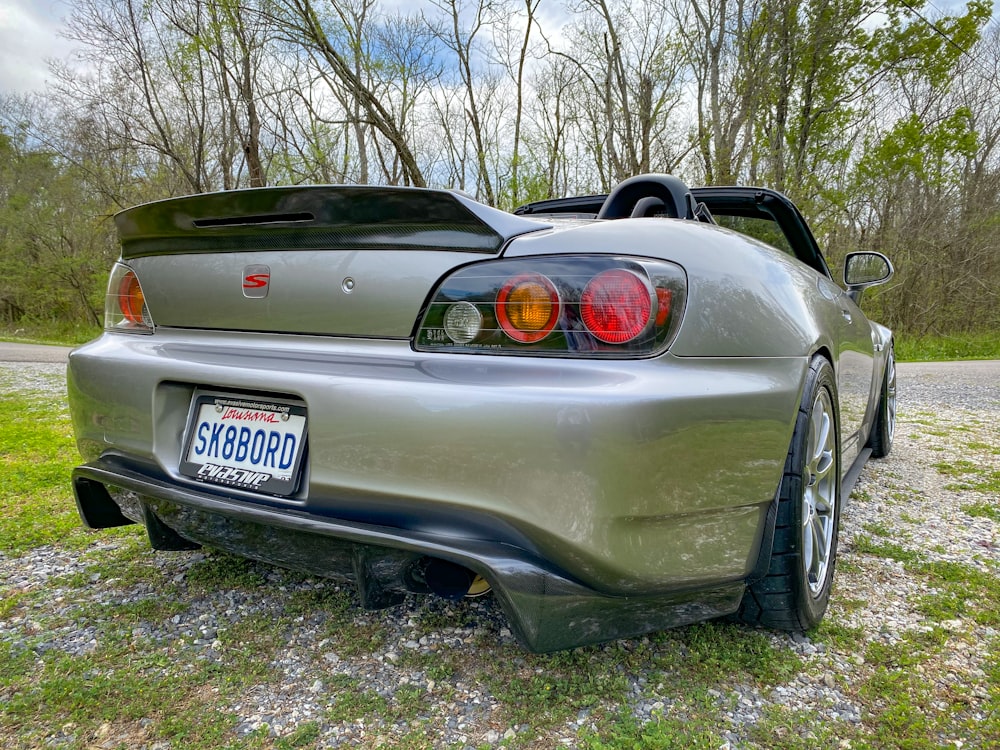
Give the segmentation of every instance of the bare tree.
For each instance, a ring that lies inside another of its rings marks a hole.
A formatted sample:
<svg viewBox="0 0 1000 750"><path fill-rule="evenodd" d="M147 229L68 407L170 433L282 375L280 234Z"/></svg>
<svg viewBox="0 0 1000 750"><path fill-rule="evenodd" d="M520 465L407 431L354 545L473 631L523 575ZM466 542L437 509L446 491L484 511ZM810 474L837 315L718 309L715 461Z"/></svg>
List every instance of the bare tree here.
<svg viewBox="0 0 1000 750"><path fill-rule="evenodd" d="M408 141L406 133L400 129L391 112L364 78L356 72L356 66L350 55L337 45L334 39L328 34L321 17L310 0L277 0L287 12L282 15L281 21L286 38L303 45L325 64L330 74L343 85L357 103L373 128L384 136L398 157L403 177L407 184L424 187L425 180Z"/></svg>
<svg viewBox="0 0 1000 750"><path fill-rule="evenodd" d="M522 201L521 170L522 132L525 103L526 74L533 31L538 22L537 15L541 0L522 0L523 14L517 12L518 6L513 2L500 6L503 10L494 29L494 43L500 63L514 85L514 118L508 186L509 203L515 207Z"/></svg>
<svg viewBox="0 0 1000 750"><path fill-rule="evenodd" d="M481 191L486 204L496 205L496 198L492 175L488 162L487 124L484 109L481 84L487 80L487 76L479 75L473 70L473 59L477 53L477 38L487 25L495 20L498 7L494 0L431 0L431 4L445 15L442 21L431 21L430 25L444 45L454 54L460 82L465 94L465 112L469 122L474 143L477 172L477 189ZM495 89L495 85L490 85L489 90Z"/></svg>
<svg viewBox="0 0 1000 750"><path fill-rule="evenodd" d="M583 137L588 140L602 177L602 188L640 172L676 170L686 151L672 122L681 99L682 64L675 52L676 43L665 6L658 0L653 0L634 6L612 0L581 0L578 9L580 17L570 30L572 53L555 50L557 54L572 62L585 85L581 92L586 101L583 115L587 120Z"/></svg>

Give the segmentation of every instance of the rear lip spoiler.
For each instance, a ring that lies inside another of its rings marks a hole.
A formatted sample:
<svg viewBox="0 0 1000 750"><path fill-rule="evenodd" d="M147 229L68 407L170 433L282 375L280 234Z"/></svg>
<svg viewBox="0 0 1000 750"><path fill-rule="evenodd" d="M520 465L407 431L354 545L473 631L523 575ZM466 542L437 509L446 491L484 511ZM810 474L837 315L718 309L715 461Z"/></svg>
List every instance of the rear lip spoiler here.
<svg viewBox="0 0 1000 750"><path fill-rule="evenodd" d="M552 228L550 224L513 215L479 203L456 192L396 187L346 186L305 186L264 188L211 193L169 199L136 206L114 215L124 259L171 254L268 251L397 249L444 250L498 254L509 240L518 235Z"/></svg>

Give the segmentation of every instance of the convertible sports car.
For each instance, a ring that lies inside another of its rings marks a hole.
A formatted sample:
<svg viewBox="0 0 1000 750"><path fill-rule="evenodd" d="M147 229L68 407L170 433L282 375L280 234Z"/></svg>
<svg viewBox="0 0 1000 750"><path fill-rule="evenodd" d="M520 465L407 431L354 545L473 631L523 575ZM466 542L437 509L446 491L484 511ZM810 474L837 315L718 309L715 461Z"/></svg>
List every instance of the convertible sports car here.
<svg viewBox="0 0 1000 750"><path fill-rule="evenodd" d="M83 463L72 475L79 512L89 528L143 523L155 549L186 549L205 544L269 562L355 582L363 607L397 605L409 591L458 598L492 589L523 645L536 651L562 649L725 615L753 624L798 631L816 625L826 610L834 571L840 510L866 458L888 454L893 438L896 390L891 331L867 320L856 303L861 290L891 277L891 263L878 253L854 253L846 259L844 289L836 284L800 212L778 192L748 187L689 188L672 176L646 174L623 182L609 194L539 202L506 214L449 191L355 186L266 188L178 198L132 208L115 217L123 251L110 276L104 335L71 353L68 375L72 414Z"/></svg>

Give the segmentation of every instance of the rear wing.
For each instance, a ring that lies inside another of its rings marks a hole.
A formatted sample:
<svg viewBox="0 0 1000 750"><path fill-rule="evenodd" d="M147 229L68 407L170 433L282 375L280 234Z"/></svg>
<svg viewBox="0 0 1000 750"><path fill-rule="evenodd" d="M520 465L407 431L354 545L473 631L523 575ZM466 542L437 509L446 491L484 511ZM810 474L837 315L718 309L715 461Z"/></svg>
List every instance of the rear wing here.
<svg viewBox="0 0 1000 750"><path fill-rule="evenodd" d="M483 205L455 192L412 188L357 186L306 186L262 188L211 193L170 199L137 206L118 213L115 219L124 259L153 255L270 250L296 250L435 249L498 254L507 241L520 234L550 228L546 223L515 216Z"/></svg>

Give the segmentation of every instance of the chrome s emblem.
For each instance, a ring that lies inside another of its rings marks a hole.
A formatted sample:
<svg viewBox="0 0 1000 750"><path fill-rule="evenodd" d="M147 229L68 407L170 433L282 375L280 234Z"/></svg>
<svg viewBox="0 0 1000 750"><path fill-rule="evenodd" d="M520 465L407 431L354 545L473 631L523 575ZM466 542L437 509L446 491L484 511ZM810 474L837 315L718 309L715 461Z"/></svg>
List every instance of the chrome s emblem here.
<svg viewBox="0 0 1000 750"><path fill-rule="evenodd" d="M266 265L248 265L243 270L243 279L242 283L243 295L248 298L265 298L268 293L270 281L270 268Z"/></svg>

